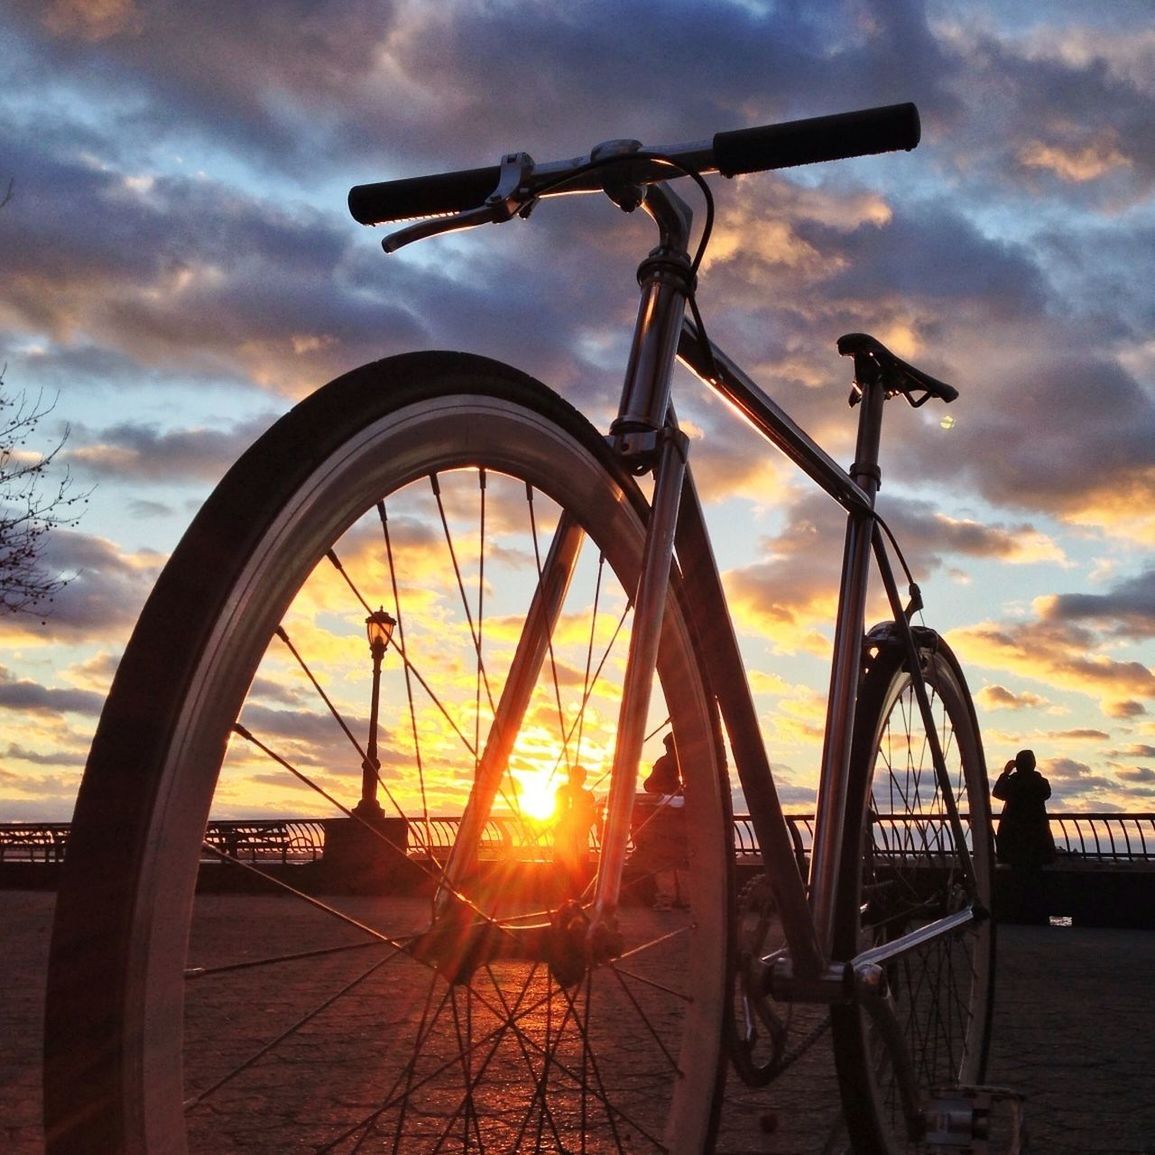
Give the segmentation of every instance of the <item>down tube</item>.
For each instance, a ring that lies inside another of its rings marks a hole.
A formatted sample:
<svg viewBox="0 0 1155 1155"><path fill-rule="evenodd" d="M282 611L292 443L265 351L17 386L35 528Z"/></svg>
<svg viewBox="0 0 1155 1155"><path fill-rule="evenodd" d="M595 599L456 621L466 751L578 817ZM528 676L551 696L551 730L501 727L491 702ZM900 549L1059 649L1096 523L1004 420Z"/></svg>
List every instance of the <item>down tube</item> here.
<svg viewBox="0 0 1155 1155"><path fill-rule="evenodd" d="M502 776L519 731L535 684L554 633L584 535L582 527L567 510L559 519L497 708L445 872L437 899L439 909L451 901L462 879L470 870Z"/></svg>
<svg viewBox="0 0 1155 1155"><path fill-rule="evenodd" d="M757 717L699 500L689 467L684 481L676 544L687 601L693 607L699 647L730 743L740 781L791 952L795 975L815 978L825 969L798 864L759 727Z"/></svg>

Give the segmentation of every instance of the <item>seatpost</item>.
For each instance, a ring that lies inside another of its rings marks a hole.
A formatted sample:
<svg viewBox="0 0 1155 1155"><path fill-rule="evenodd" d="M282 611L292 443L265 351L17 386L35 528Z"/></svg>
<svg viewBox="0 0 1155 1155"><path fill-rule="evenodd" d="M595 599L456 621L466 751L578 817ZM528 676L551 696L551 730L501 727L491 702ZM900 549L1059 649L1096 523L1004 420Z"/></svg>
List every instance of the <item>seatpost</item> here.
<svg viewBox="0 0 1155 1155"><path fill-rule="evenodd" d="M878 364L867 353L857 353L854 358L855 370L855 389L860 401L860 408L855 460L849 471L852 478L868 495L873 503L881 484L880 470L878 465L883 412L883 406L887 395ZM853 394L851 404L855 403Z"/></svg>
<svg viewBox="0 0 1155 1155"><path fill-rule="evenodd" d="M868 514L850 512L847 523L829 695L810 879L810 900L819 940L828 957L833 943L834 914L833 898L841 863L848 788L848 774L856 702L862 659L862 644L874 522ZM885 390L875 363L865 356L855 356L856 388L861 401L855 459L849 474L870 500L871 508L880 485L879 451Z"/></svg>

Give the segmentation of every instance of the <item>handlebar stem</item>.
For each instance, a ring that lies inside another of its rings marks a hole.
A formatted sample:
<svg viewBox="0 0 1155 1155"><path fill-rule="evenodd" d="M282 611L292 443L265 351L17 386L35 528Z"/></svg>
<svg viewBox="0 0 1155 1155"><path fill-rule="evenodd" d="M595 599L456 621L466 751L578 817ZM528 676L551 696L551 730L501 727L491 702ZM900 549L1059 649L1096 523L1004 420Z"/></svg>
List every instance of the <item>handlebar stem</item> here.
<svg viewBox="0 0 1155 1155"><path fill-rule="evenodd" d="M695 274L688 253L693 214L690 206L665 183L648 185L640 205L659 227L659 244L640 265L638 271L641 299L617 417L610 430L624 456L644 458L653 453L653 435L665 423L670 401L670 380L687 300L694 288Z"/></svg>

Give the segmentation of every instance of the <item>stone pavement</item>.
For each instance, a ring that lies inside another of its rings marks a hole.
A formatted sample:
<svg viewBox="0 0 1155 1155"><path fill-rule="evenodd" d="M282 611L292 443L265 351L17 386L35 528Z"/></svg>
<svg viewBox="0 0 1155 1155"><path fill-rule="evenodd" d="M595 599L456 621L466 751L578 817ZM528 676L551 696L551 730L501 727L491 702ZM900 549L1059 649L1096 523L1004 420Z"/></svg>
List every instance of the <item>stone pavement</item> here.
<svg viewBox="0 0 1155 1155"><path fill-rule="evenodd" d="M1155 933L1102 929L1007 926L1000 928L998 1004L990 1081L1014 1087L1025 1094L1032 1155L1155 1155L1155 1013L1150 989L1155 980ZM39 1123L39 1037L43 987L53 896L44 892L0 891L0 939L4 973L0 996L0 1150L9 1155L37 1155L43 1147ZM759 1137L727 1150L726 1155L791 1155L821 1151L837 1123L838 1111L827 1036L794 1069L767 1090L752 1092L735 1085L728 1096L728 1112L750 1124L738 1132Z"/></svg>

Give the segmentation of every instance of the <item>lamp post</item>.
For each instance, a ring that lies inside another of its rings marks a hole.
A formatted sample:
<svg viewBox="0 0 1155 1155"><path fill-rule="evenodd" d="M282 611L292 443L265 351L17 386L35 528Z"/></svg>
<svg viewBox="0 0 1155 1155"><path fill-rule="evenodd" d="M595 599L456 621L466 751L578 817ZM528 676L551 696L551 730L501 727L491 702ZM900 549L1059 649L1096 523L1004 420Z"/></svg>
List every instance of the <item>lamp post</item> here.
<svg viewBox="0 0 1155 1155"><path fill-rule="evenodd" d="M383 811L376 797L379 766L377 749L378 716L381 664L396 623L389 613L380 608L366 617L365 624L373 663L369 733L365 758L362 765L361 799L352 811L359 817L374 819L383 817Z"/></svg>

